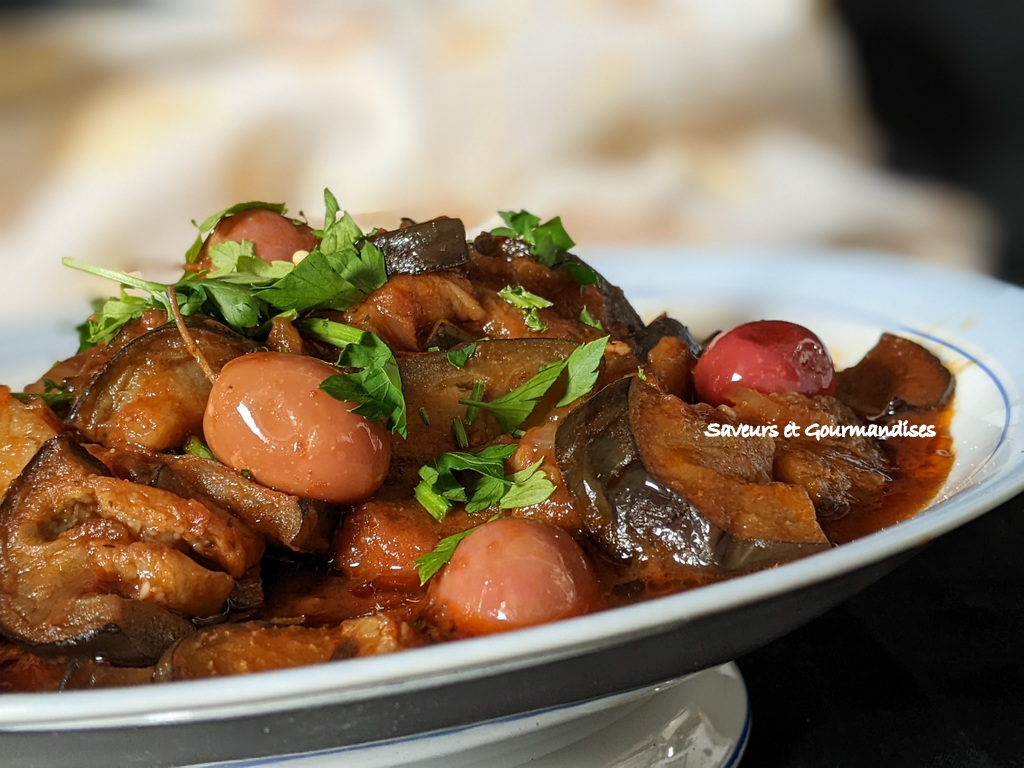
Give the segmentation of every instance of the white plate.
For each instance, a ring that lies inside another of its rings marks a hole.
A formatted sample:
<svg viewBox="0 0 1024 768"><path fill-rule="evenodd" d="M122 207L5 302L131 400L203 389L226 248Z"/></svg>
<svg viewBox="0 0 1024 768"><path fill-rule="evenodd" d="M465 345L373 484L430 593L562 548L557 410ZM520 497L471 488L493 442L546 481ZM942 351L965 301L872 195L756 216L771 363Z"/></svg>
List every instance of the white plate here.
<svg viewBox="0 0 1024 768"><path fill-rule="evenodd" d="M842 364L852 363L887 329L923 340L957 372L956 465L940 500L919 516L847 545L784 566L650 602L527 630L383 656L243 677L118 690L0 696L0 748L6 765L165 765L302 753L428 733L554 708L645 687L723 663L793 629L871 583L929 541L987 511L1024 489L1024 439L1020 418L1020 387L1024 374L1017 329L1024 327L1024 291L986 278L867 255L621 250L583 254L648 315L665 308L701 333L763 316L791 319L817 330ZM73 351L75 341L54 336L55 321L41 312L30 327L4 322L0 348L28 354L35 368L14 384L30 379L52 358Z"/></svg>
<svg viewBox="0 0 1024 768"><path fill-rule="evenodd" d="M729 663L649 688L615 694L575 705L558 707L420 736L291 756L205 764L203 768L457 768L665 768L690 765L705 768L729 768L738 764L750 736L751 716L746 689L737 665Z"/></svg>

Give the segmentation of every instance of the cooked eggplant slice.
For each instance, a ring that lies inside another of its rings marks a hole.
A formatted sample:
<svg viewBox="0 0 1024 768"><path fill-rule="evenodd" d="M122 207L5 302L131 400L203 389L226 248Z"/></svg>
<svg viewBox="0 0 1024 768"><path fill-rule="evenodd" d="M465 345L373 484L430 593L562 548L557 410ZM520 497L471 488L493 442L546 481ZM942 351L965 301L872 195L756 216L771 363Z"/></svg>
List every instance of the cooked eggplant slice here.
<svg viewBox="0 0 1024 768"><path fill-rule="evenodd" d="M175 324L167 324L133 340L110 359L73 405L68 421L90 440L105 445L136 445L155 452L180 447L191 435L202 435L202 420L211 385L186 347ZM218 371L228 360L258 348L254 342L207 318L194 316L186 319L186 324L197 345L214 371Z"/></svg>
<svg viewBox="0 0 1024 768"><path fill-rule="evenodd" d="M221 625L202 630L184 639L168 650L156 668L155 680L160 681L195 679L280 669L349 658L387 653L411 646L415 643L414 632L409 625L382 614L345 620L337 626L311 627L251 622Z"/></svg>
<svg viewBox="0 0 1024 768"><path fill-rule="evenodd" d="M698 358L684 339L671 335L664 335L646 352L644 370L647 376L657 382L659 388L664 392L674 395L687 402L691 402L695 399L694 380L693 372Z"/></svg>
<svg viewBox="0 0 1024 768"><path fill-rule="evenodd" d="M751 569L787 561L829 547L816 521L810 500L802 489L770 481L772 441L744 440L739 456L719 442L724 438L703 435L708 424L729 419L718 409L699 410L636 379L623 379L609 386L564 419L556 440L556 454L562 475L591 532L611 554L623 560L655 561L665 565Z"/></svg>
<svg viewBox="0 0 1024 768"><path fill-rule="evenodd" d="M133 470L133 479L167 490L181 497L195 499L226 510L272 542L296 551L323 552L328 549L331 534L338 518L335 508L323 502L305 499L267 488L215 460L188 455L162 455L138 462Z"/></svg>
<svg viewBox="0 0 1024 768"><path fill-rule="evenodd" d="M675 338L683 342L690 355L695 359L700 356L702 350L701 345L693 336L689 329L679 321L663 314L645 326L635 337L641 359L647 356L654 347L665 337Z"/></svg>
<svg viewBox="0 0 1024 768"><path fill-rule="evenodd" d="M875 503L885 491L891 479L889 463L876 440L854 434L832 436L832 432L847 427L859 427L865 424L845 403L831 396L810 397L797 393L764 394L747 388L737 388L731 395L734 401L732 410L742 422L758 424L793 425L797 428L791 438L782 433L777 439L773 467L774 477L780 481L800 486L806 490L822 519L844 516L854 505L869 505Z"/></svg>
<svg viewBox="0 0 1024 768"><path fill-rule="evenodd" d="M469 258L464 223L456 218L439 217L425 222L403 226L394 230L377 232L367 239L379 248L384 256L387 275L411 274L460 268Z"/></svg>
<svg viewBox="0 0 1024 768"><path fill-rule="evenodd" d="M40 400L23 403L13 397L8 387L0 386L0 497L46 441L63 431L63 426L58 417Z"/></svg>
<svg viewBox="0 0 1024 768"><path fill-rule="evenodd" d="M928 410L941 407L949 401L954 389L954 378L935 355L920 345L908 339L885 333L860 362L838 374L838 398L863 417L870 420L880 420L907 410Z"/></svg>
<svg viewBox="0 0 1024 768"><path fill-rule="evenodd" d="M436 323L425 344L426 349L432 349L447 350L461 344L466 344L476 340L473 335L447 320L442 320Z"/></svg>
<svg viewBox="0 0 1024 768"><path fill-rule="evenodd" d="M96 566L93 555L122 550L125 545L112 533L105 538L77 536L76 531L95 515L86 484L91 477L108 475L105 467L66 435L48 441L13 484L0 507L0 628L7 637L40 655L62 655L103 658L118 664L143 665L154 662L168 646L194 629L185 617L153 602L127 598L116 593L117 581Z"/></svg>
<svg viewBox="0 0 1024 768"><path fill-rule="evenodd" d="M565 359L578 347L574 342L556 339L502 339L478 342L473 353L461 369L453 365L444 350L400 359L399 364L407 407L410 414L408 439L392 441L392 467L418 466L445 452L459 449L452 435L452 423L457 417L465 425L469 449L481 446L502 433L494 418L481 409L471 424L466 423L466 407L458 401L470 398L477 381L483 386L483 398L488 401L502 396L534 376L542 365ZM542 403L535 411L534 418L540 418L549 411ZM556 387L549 393L551 406L561 396Z"/></svg>
<svg viewBox="0 0 1024 768"><path fill-rule="evenodd" d="M643 332L645 324L619 287L612 284L583 260L571 253L564 255L562 265L569 265L594 279L594 285L581 286L570 274L569 268L562 266L551 269L538 262L531 254L526 243L517 239L494 235L484 232L474 239L467 269L470 278L496 289L509 284L517 284L554 302L553 309L564 317L576 320L584 307L614 337L620 339L633 339Z"/></svg>

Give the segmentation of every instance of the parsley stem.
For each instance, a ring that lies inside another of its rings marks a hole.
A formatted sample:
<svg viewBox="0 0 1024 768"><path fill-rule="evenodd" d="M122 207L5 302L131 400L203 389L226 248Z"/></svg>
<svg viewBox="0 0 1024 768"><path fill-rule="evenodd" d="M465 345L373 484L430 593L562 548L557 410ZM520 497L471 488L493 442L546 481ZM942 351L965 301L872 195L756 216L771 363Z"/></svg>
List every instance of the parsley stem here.
<svg viewBox="0 0 1024 768"><path fill-rule="evenodd" d="M166 290L169 308L184 345L186 349L195 360L205 376L211 384L216 382L217 376L203 354L187 327L179 307L175 286L167 286Z"/></svg>
<svg viewBox="0 0 1024 768"><path fill-rule="evenodd" d="M164 292L169 288L166 284L145 280L139 277L89 264L73 258L66 257L61 260L63 265L76 270L114 281L123 285L156 294Z"/></svg>

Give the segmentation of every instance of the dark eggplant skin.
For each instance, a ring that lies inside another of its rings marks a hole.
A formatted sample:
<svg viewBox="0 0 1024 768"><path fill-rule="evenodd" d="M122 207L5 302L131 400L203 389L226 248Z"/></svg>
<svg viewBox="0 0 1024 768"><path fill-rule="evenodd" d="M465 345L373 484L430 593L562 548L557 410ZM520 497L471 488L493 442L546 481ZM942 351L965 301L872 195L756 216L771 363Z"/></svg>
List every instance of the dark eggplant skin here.
<svg viewBox="0 0 1024 768"><path fill-rule="evenodd" d="M635 442L630 431L628 393L630 381L622 379L611 384L570 414L558 429L555 449L559 470L588 529L608 553L621 560L673 557L672 547L660 537L662 532L676 531L680 537L692 539L694 546L680 548L678 562L683 565L708 566L715 564L714 547L723 533L710 531L710 526L687 501L660 483L647 484L651 478L644 468Z"/></svg>
<svg viewBox="0 0 1024 768"><path fill-rule="evenodd" d="M121 349L108 361L74 402L67 421L91 441L105 445L132 445L158 452L180 447L190 435L202 435L202 421L211 384L187 349L176 326L170 323L139 336ZM185 320L187 328L215 373L229 360L258 348L255 342L208 318L193 315Z"/></svg>
<svg viewBox="0 0 1024 768"><path fill-rule="evenodd" d="M702 346L693 336L689 329L678 320L664 315L652 321L635 334L634 339L638 347L638 356L642 361L662 338L667 336L677 338L685 344L694 359L698 358L702 351Z"/></svg>
<svg viewBox="0 0 1024 768"><path fill-rule="evenodd" d="M75 524L78 484L89 475L109 475L107 468L66 434L49 440L12 484L0 507L0 632L24 648L44 657L67 656L103 659L120 665L143 666L154 663L166 648L195 629L190 620L153 603L129 599L94 589L91 569L79 546L59 540L60 534ZM55 615L62 617L59 624L47 619Z"/></svg>
<svg viewBox="0 0 1024 768"><path fill-rule="evenodd" d="M456 218L440 217L426 221L372 234L367 240L383 251L387 275L406 274L417 274L433 271L457 269L465 264L469 257L464 223Z"/></svg>
<svg viewBox="0 0 1024 768"><path fill-rule="evenodd" d="M884 332L876 345L855 365L837 374L837 397L866 420L877 421L909 411L927 411L945 406L953 395L956 380L936 356L916 342Z"/></svg>
<svg viewBox="0 0 1024 768"><path fill-rule="evenodd" d="M827 542L800 542L741 537L722 528L682 493L649 471L634 434L629 389L643 384L634 379L622 379L611 384L567 416L557 431L555 450L559 470L587 528L608 554L622 561L651 563L668 571L681 567L713 568L728 571L742 571L769 566L827 548Z"/></svg>

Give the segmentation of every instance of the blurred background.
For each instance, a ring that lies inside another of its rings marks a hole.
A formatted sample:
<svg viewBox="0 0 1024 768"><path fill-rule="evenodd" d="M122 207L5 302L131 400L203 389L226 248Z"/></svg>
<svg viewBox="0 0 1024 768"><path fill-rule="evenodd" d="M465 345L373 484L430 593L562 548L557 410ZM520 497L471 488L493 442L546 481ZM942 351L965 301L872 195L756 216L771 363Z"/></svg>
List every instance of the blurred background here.
<svg viewBox="0 0 1024 768"><path fill-rule="evenodd" d="M916 259L1024 280L1022 110L1015 86L1024 69L1019 0L927 0L832 2L805 0L523 0L514 4L479 0L314 2L155 0L132 2L6 2L0 5L0 254L4 270L3 301L30 309L39 290L70 296L82 288L58 263L66 255L120 269L142 269L154 277L177 264L196 233L191 223L236 202L255 199L282 202L319 224L325 185L363 225L395 226L399 217L460 216L470 228L489 225L498 209L527 208L545 218L559 214L585 254L587 244L663 243L707 247L732 246L882 249Z"/></svg>

